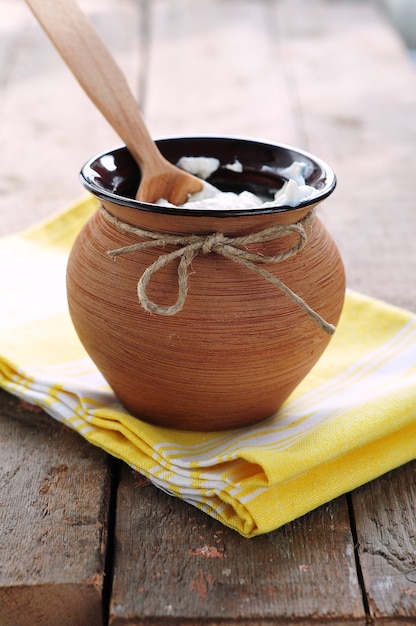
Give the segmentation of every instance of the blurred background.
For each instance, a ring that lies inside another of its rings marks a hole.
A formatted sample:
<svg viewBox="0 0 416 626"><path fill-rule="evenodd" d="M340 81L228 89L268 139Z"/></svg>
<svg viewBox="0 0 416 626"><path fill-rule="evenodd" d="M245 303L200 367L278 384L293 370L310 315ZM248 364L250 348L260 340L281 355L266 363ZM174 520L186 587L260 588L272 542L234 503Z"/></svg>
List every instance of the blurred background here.
<svg viewBox="0 0 416 626"><path fill-rule="evenodd" d="M345 261L350 286L416 310L416 254L414 250L416 179L416 64L411 57L416 45L416 0L79 0L81 5L121 66L139 102L152 135L217 134L244 136L295 145L316 154L333 166L339 182L334 194L319 211L336 239ZM0 234L13 233L48 217L84 194L77 176L81 166L91 156L121 142L91 104L49 42L23 0L0 0Z"/></svg>
<svg viewBox="0 0 416 626"><path fill-rule="evenodd" d="M394 25L398 30L409 48L411 54L416 62L416 2L413 0L377 0L384 9Z"/></svg>

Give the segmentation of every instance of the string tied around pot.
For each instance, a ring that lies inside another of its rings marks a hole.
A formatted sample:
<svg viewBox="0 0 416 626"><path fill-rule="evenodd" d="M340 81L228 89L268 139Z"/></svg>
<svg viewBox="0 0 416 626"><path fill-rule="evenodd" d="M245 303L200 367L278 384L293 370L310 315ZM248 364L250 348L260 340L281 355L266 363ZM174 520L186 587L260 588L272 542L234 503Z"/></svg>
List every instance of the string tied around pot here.
<svg viewBox="0 0 416 626"><path fill-rule="evenodd" d="M188 295L188 277L192 261L200 254L217 253L259 275L279 289L317 323L320 328L331 336L337 328L328 322L314 310L299 296L274 275L262 266L269 264L276 264L296 255L305 245L307 240L306 227L313 221L314 211L309 212L304 218L293 224L272 226L257 232L235 237L229 237L220 232L203 235L178 235L144 230L126 223L111 214L101 205L100 210L105 219L123 232L134 235L145 240L106 252L113 260L119 256L150 248L170 246L181 246L171 252L161 254L143 273L138 281L137 290L138 299L145 310L151 313L169 316L175 315L183 309ZM151 301L147 294L148 284L155 273L177 259L179 260L177 271L178 277L178 297L176 302L168 306L163 306ZM274 256L266 256L250 251L245 248L249 244L273 241L292 234L297 235L297 241L291 248Z"/></svg>

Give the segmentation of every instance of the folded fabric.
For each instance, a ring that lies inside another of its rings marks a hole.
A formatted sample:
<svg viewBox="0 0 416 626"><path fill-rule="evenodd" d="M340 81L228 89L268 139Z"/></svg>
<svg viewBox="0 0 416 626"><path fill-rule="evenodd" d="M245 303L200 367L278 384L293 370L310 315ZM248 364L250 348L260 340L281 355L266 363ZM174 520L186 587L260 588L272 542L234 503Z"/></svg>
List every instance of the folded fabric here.
<svg viewBox="0 0 416 626"><path fill-rule="evenodd" d="M153 426L133 417L123 408L82 347L72 326L67 309L65 275L68 253L78 231L96 208L96 200L88 196L53 218L23 233L0 239L1 276L0 281L0 386L26 401L39 405L54 418L74 429L83 437L147 476L158 487L193 504L247 537L271 531L322 504L416 457L416 316L349 290L338 330L321 359L276 415L260 424L242 429L217 433L184 432Z"/></svg>

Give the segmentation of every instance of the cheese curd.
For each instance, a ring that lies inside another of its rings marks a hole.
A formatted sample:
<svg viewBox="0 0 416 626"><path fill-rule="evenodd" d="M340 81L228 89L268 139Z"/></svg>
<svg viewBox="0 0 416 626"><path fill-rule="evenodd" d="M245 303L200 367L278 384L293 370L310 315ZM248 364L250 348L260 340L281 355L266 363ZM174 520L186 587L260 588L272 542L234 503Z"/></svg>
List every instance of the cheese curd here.
<svg viewBox="0 0 416 626"><path fill-rule="evenodd" d="M255 209L279 206L286 206L295 207L312 196L316 190L311 186L305 184L304 173L305 165L300 162L295 162L289 167L279 171L279 175L286 179L284 185L274 195L274 199L266 201L248 190L240 193L221 191L205 180L217 170L220 164L218 159L210 157L182 157L177 164L181 168L197 176L203 180L203 187L201 191L190 196L187 202L181 206L185 208L196 209ZM237 160L232 163L225 165L225 168L239 172L243 169L241 163ZM169 207L175 207L164 198L158 200L156 204Z"/></svg>

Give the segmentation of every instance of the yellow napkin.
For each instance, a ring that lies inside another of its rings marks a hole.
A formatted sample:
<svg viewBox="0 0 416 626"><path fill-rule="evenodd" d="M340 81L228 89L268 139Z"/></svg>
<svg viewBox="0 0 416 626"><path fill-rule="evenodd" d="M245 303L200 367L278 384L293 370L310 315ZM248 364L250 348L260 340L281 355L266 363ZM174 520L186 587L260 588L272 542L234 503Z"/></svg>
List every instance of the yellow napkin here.
<svg viewBox="0 0 416 626"><path fill-rule="evenodd" d="M189 433L152 426L130 416L122 407L79 343L67 312L65 274L68 252L79 229L96 208L95 200L88 197L48 221L23 233L0 239L0 262L2 269L0 280L0 386L25 400L43 407L47 413L75 430L93 444L102 448L144 474L160 488L193 504L247 537L271 531L322 504L416 457L416 316L383 303L349 291L339 327L325 354L276 416L256 426L219 433Z"/></svg>

